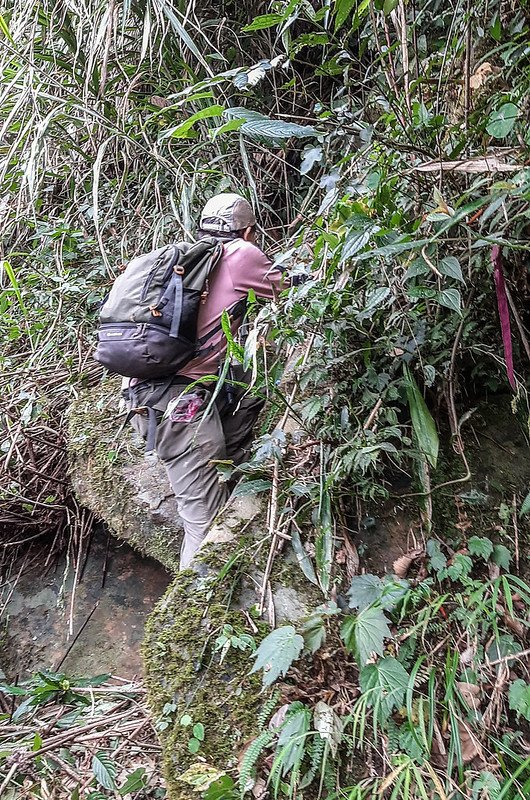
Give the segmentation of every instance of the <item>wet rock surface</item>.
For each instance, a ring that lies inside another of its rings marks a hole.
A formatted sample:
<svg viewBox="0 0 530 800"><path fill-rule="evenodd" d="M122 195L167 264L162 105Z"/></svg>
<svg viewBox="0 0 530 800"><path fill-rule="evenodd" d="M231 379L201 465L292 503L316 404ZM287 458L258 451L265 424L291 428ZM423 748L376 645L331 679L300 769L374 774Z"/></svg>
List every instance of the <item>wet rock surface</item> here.
<svg viewBox="0 0 530 800"><path fill-rule="evenodd" d="M158 562L138 555L131 547L112 538L101 530L94 534L82 557L83 568L73 596L74 566L68 565L66 553L47 569L35 568L18 578L4 613L5 634L0 654L0 665L10 680L23 680L39 669L60 670L71 676L82 677L108 673L131 679L142 674L140 647L144 634L145 620L171 580L170 575Z"/></svg>

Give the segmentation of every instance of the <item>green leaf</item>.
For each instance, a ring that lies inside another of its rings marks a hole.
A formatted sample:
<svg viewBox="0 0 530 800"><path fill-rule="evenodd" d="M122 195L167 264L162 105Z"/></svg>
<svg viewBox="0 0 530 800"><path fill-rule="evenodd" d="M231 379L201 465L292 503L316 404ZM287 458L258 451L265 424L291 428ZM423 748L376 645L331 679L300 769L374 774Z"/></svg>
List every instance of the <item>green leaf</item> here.
<svg viewBox="0 0 530 800"><path fill-rule="evenodd" d="M318 132L315 128L311 127L269 118L262 114L242 107L232 107L224 110L224 116L229 119L243 119L244 121L240 129L243 134L255 139L263 139L280 140L295 137L300 138L317 136Z"/></svg>
<svg viewBox="0 0 530 800"><path fill-rule="evenodd" d="M520 109L514 103L504 103L501 107L490 114L486 128L488 133L495 138L504 138L510 133L514 126Z"/></svg>
<svg viewBox="0 0 530 800"><path fill-rule="evenodd" d="M188 741L188 750L193 754L197 753L200 748L201 743L197 738L193 737Z"/></svg>
<svg viewBox="0 0 530 800"><path fill-rule="evenodd" d="M192 724L192 719L191 715L187 714L185 714L181 717L180 721L180 725L184 727L187 727Z"/></svg>
<svg viewBox="0 0 530 800"><path fill-rule="evenodd" d="M371 574L363 574L365 575L353 576L350 587L346 594L349 598L349 606L360 610L361 611L372 604L380 598L383 590L383 585L380 578Z"/></svg>
<svg viewBox="0 0 530 800"><path fill-rule="evenodd" d="M304 625L302 630L305 648L313 654L323 645L326 637L326 629L323 617L319 615L312 615Z"/></svg>
<svg viewBox="0 0 530 800"><path fill-rule="evenodd" d="M530 721L530 685L521 679L516 679L511 685L509 691L509 705L510 709L515 711L519 715Z"/></svg>
<svg viewBox="0 0 530 800"><path fill-rule="evenodd" d="M455 279L461 282L465 282L462 273L461 267L459 262L454 256L449 256L440 260L438 264L438 270L444 275Z"/></svg>
<svg viewBox="0 0 530 800"><path fill-rule="evenodd" d="M386 17L388 15L397 7L399 0L384 0L383 8L383 12Z"/></svg>
<svg viewBox="0 0 530 800"><path fill-rule="evenodd" d="M356 0L335 0L334 10L335 20L335 31L337 31L346 21L350 15L356 3Z"/></svg>
<svg viewBox="0 0 530 800"><path fill-rule="evenodd" d="M123 785L119 789L119 794L123 796L143 789L147 786L147 779L145 767L139 767L130 774Z"/></svg>
<svg viewBox="0 0 530 800"><path fill-rule="evenodd" d="M483 537L472 536L468 542L468 548L470 553L480 557L487 561L493 552L494 547L490 539Z"/></svg>
<svg viewBox="0 0 530 800"><path fill-rule="evenodd" d="M362 692L368 695L367 699L370 707L378 706L384 719L388 718L394 709L398 709L403 705L409 681L409 675L401 663L393 657L388 656L373 664L363 667L360 673L360 687Z"/></svg>
<svg viewBox="0 0 530 800"><path fill-rule="evenodd" d="M116 788L115 778L117 769L116 765L107 753L103 752L99 752L94 755L92 762L92 770L98 784L104 788L110 790L115 790Z"/></svg>
<svg viewBox="0 0 530 800"><path fill-rule="evenodd" d="M233 497L251 495L270 490L272 485L270 480L256 479L257 480L246 481L238 485L232 494Z"/></svg>
<svg viewBox="0 0 530 800"><path fill-rule="evenodd" d="M498 545L494 545L491 560L496 564L503 569L508 570L512 557L510 552L507 547L501 544L496 544Z"/></svg>
<svg viewBox="0 0 530 800"><path fill-rule="evenodd" d="M303 637L297 633L293 626L283 626L273 631L262 641L253 657L256 659L251 671L251 674L263 668L263 687L269 686L280 676L284 676L292 664L300 655L304 646Z"/></svg>
<svg viewBox="0 0 530 800"><path fill-rule="evenodd" d="M360 612L357 616L348 616L341 627L341 635L347 649L355 655L361 667L365 665L374 653L382 656L384 652L384 639L390 637L391 633L388 624L388 620L381 609L374 607L369 607Z"/></svg>
<svg viewBox="0 0 530 800"><path fill-rule="evenodd" d="M530 491L525 498L523 502L520 510L519 515L521 517L528 514L530 511Z"/></svg>
<svg viewBox="0 0 530 800"><path fill-rule="evenodd" d="M461 296L459 290L452 288L448 288L436 294L436 299L442 306L446 307L455 312L460 313L461 311Z"/></svg>
<svg viewBox="0 0 530 800"><path fill-rule="evenodd" d="M414 433L420 451L424 454L431 465L436 468L439 446L439 439L435 423L429 411L415 380L408 367L405 364L404 371L406 382L406 387L407 395Z"/></svg>
<svg viewBox="0 0 530 800"><path fill-rule="evenodd" d="M208 118L221 116L225 110L223 106L219 105L212 105L193 114L184 121L175 127L163 132L161 136L162 139L170 137L173 138L186 138L197 121Z"/></svg>
<svg viewBox="0 0 530 800"><path fill-rule="evenodd" d="M445 568L447 564L447 557L442 553L439 542L433 539L427 541L426 547L427 553L430 558L430 568L438 574L441 570Z"/></svg>
<svg viewBox="0 0 530 800"><path fill-rule="evenodd" d="M256 17L251 23L242 28L242 31L249 32L267 29L279 24L283 21L283 15L278 13L271 13Z"/></svg>
<svg viewBox="0 0 530 800"><path fill-rule="evenodd" d="M193 730L193 736L197 739L202 742L204 739L205 733L203 724L199 722L194 725Z"/></svg>
<svg viewBox="0 0 530 800"><path fill-rule="evenodd" d="M291 533L291 545L296 557L298 563L303 573L310 582L318 586L318 581L311 559L303 546L298 531L294 528Z"/></svg>

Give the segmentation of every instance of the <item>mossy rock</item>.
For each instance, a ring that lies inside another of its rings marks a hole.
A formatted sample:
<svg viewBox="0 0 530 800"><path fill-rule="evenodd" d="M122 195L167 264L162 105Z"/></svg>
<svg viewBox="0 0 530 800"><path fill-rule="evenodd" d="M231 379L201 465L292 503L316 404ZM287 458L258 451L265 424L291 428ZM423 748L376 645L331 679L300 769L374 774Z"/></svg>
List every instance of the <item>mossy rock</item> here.
<svg viewBox="0 0 530 800"><path fill-rule="evenodd" d="M190 800L198 795L180 778L190 767L202 760L219 771L237 776L236 766L246 744L256 736L265 722L258 719L270 699L271 691L261 689L261 676L249 675L252 664L250 652L231 647L222 661L215 644L225 625L230 624L236 633L252 634L257 644L269 630L269 625L253 617L253 610L259 598L270 541L264 534L262 509L257 500L245 497L233 500L220 516L196 559L195 571L188 570L179 574L150 616L147 624L143 652L149 704L159 728L164 752L163 765L169 800ZM298 566L290 556L279 554L276 558L271 576L269 602L273 607L276 623L296 622L307 615L322 599L321 593L305 579ZM195 723L204 725L205 736L197 755L190 752L189 741ZM183 714L191 717L192 725L181 725Z"/></svg>
<svg viewBox="0 0 530 800"><path fill-rule="evenodd" d="M120 433L121 420L119 416L120 385L118 379L109 379L102 384L81 392L69 408L68 425L68 445L70 477L75 491L81 503L96 513L109 527L112 533L146 555L153 557L174 573L178 570L180 546L182 538L182 526L164 468L153 456L145 457L143 444L130 427Z"/></svg>

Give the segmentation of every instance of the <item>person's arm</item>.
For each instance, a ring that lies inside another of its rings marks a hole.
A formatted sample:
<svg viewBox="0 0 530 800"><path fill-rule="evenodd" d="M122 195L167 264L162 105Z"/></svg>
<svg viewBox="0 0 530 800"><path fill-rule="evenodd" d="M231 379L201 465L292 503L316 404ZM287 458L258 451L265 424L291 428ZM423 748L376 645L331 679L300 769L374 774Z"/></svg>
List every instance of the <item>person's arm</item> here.
<svg viewBox="0 0 530 800"><path fill-rule="evenodd" d="M229 254L229 267L235 291L245 293L252 289L259 298L270 299L276 297L283 287L284 283L282 273L274 267L269 259L258 247L247 242L238 242L238 246Z"/></svg>

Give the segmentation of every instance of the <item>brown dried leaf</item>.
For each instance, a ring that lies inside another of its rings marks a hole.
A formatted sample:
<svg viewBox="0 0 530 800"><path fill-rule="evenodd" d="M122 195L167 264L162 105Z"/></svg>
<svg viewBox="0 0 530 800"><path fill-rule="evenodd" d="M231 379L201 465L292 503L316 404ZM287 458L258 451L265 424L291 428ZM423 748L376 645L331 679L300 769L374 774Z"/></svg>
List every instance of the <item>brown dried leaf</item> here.
<svg viewBox="0 0 530 800"><path fill-rule="evenodd" d="M464 764L470 763L476 757L483 759L483 753L481 745L478 739L471 729L468 724L463 721L459 720L457 724L458 728L458 735L460 740L461 748L462 760Z"/></svg>
<svg viewBox="0 0 530 800"><path fill-rule="evenodd" d="M494 70L490 62L483 62L470 77L469 84L470 89L476 90L482 87L486 81L488 77L494 73Z"/></svg>
<svg viewBox="0 0 530 800"><path fill-rule="evenodd" d="M393 573L399 578L405 578L413 562L425 554L424 548L416 548L416 549L409 551L394 561L393 566Z"/></svg>
<svg viewBox="0 0 530 800"><path fill-rule="evenodd" d="M152 95L150 99L151 104L160 108L164 108L170 106L172 103L165 98L157 95Z"/></svg>
<svg viewBox="0 0 530 800"><path fill-rule="evenodd" d="M479 699L481 692L480 686L465 682L457 682L456 685L463 699L470 709L477 711L480 705Z"/></svg>

